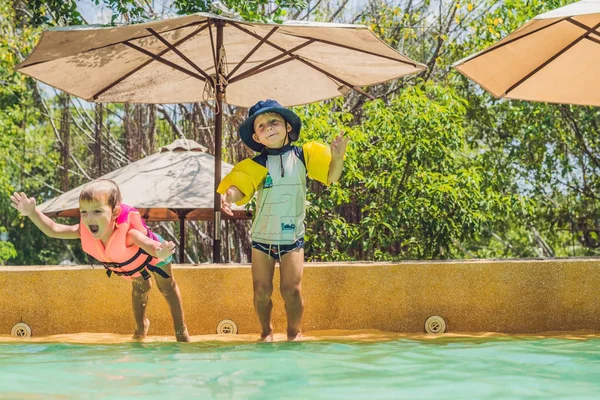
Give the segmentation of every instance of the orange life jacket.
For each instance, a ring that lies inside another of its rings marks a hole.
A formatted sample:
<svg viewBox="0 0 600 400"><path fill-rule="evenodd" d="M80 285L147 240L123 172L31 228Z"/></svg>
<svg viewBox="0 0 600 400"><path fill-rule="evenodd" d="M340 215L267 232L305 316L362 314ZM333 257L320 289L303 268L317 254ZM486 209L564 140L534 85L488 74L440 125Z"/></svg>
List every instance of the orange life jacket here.
<svg viewBox="0 0 600 400"><path fill-rule="evenodd" d="M96 239L84 223L80 220L80 234L83 251L103 263L109 277L114 273L127 279L142 276L146 279L150 278L148 270L156 272L165 278L170 277L160 268L155 267L161 261L150 255L138 246L126 247L127 234L131 229L135 229L155 240L158 238L147 228L136 208L121 203L121 212L116 221L116 226L105 247L100 239Z"/></svg>

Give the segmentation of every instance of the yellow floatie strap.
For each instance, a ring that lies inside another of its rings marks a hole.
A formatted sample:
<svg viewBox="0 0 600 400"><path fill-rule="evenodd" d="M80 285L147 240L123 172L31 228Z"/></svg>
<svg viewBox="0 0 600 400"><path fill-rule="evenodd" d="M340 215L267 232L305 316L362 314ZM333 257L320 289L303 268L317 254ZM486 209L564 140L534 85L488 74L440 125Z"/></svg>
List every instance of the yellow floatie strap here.
<svg viewBox="0 0 600 400"><path fill-rule="evenodd" d="M319 181L326 185L329 184L328 179L329 167L332 159L330 147L317 142L310 142L303 145L304 154L307 172L309 178Z"/></svg>
<svg viewBox="0 0 600 400"><path fill-rule="evenodd" d="M223 195L231 186L235 186L241 191L244 196L240 201L235 203L240 206L250 201L257 189L259 188L267 174L268 170L251 159L247 159L236 164L230 173L225 176L219 185L217 192Z"/></svg>

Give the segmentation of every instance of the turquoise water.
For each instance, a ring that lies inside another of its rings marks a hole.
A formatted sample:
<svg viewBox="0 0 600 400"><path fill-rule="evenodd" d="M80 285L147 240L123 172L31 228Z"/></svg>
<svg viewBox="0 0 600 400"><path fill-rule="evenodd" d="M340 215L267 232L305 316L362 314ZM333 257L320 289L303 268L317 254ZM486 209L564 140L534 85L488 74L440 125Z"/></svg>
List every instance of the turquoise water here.
<svg viewBox="0 0 600 400"><path fill-rule="evenodd" d="M0 399L121 399L130 398L151 399L180 398L225 399L522 399L600 399L600 339L575 340L554 338L530 339L487 339L448 339L425 341L404 339L382 342L315 342L262 344L215 343L133 343L96 345L21 343L0 344Z"/></svg>

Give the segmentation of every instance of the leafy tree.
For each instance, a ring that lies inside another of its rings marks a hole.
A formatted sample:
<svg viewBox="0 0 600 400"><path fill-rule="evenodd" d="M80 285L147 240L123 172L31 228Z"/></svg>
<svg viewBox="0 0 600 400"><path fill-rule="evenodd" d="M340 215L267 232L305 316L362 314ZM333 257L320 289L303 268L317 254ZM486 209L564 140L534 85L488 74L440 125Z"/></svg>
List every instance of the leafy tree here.
<svg viewBox="0 0 600 400"><path fill-rule="evenodd" d="M480 168L477 153L468 147L466 133L461 123L465 112L465 102L451 89L427 82L403 90L387 104L382 101L365 103L362 122L347 132L352 139L341 184L333 186L326 191L317 191L311 198L309 240L309 255L317 259L340 259L349 255L354 259L448 258L465 256L466 251L459 243L474 238L508 213L516 210L523 211L523 199L510 193L504 193L497 181L489 179L487 172ZM331 127L353 118L346 113L331 113L327 106L313 105L305 116L304 139L308 140L324 136L331 132Z"/></svg>
<svg viewBox="0 0 600 400"><path fill-rule="evenodd" d="M377 100L353 93L334 100L297 108L305 123L302 140L316 139L328 143L340 128L352 138L342 182L327 188L312 182L307 224L307 255L315 260L562 256L599 254L600 234L598 219L599 157L597 108L497 100L449 67L456 61L496 42L535 15L571 2L563 0L446 0L439 2L368 0L362 8L350 11L346 1L222 0L224 5L248 21L282 21L288 18L365 23L390 46L427 65L429 69L418 76L385 83L366 89ZM214 141L207 126L212 126L213 105L205 103L170 106L133 106L112 104L97 108L63 96L13 72L13 66L29 53L42 27L87 24L73 1L17 1L0 3L0 164L4 173L0 177L0 187L5 194L0 199L0 239L5 230L10 240L0 242L0 263L55 263L65 259L84 261L76 242L50 240L19 218L8 203L8 194L15 189L33 194L40 202L58 195L62 171L68 171L69 186L75 186L147 154L181 136L192 138L212 150ZM137 23L164 15L149 2L129 0L94 0L113 11L112 23ZM250 155L236 137L235 130L247 110L226 106L224 158L233 163ZM188 235L187 251L190 260L207 260L211 242L202 234L209 227L195 223L190 226L197 235ZM211 10L209 1L174 0L167 10L182 14ZM228 254L247 247L247 227L237 223ZM69 157L61 159L61 120L67 116L70 122ZM175 230L167 223L156 228L167 236Z"/></svg>

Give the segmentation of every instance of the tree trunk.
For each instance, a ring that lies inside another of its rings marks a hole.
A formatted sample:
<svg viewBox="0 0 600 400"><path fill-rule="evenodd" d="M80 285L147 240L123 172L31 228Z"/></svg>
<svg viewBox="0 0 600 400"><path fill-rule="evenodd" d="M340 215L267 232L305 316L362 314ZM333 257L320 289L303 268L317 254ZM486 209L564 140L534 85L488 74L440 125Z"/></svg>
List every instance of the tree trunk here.
<svg viewBox="0 0 600 400"><path fill-rule="evenodd" d="M70 123L71 119L70 114L70 98L68 94L64 93L60 98L61 114L60 134L61 138L61 163L62 167L61 176L61 190L65 191L69 190L69 176L68 172L69 170L70 148Z"/></svg>
<svg viewBox="0 0 600 400"><path fill-rule="evenodd" d="M134 140L134 153L135 157L132 161L136 161L140 159L142 155L142 152L146 152L147 148L145 129L146 124L145 123L145 105L139 104L135 106L134 113L135 119L134 136L137 140Z"/></svg>
<svg viewBox="0 0 600 400"><path fill-rule="evenodd" d="M101 176L103 171L102 166L102 141L103 119L103 106L101 103L97 103L95 109L95 124L94 139L95 139L93 152L94 156L94 172L95 177Z"/></svg>
<svg viewBox="0 0 600 400"><path fill-rule="evenodd" d="M148 116L149 124L147 132L147 153L150 154L154 153L156 144L155 142L156 138L156 105L152 104L148 106Z"/></svg>

